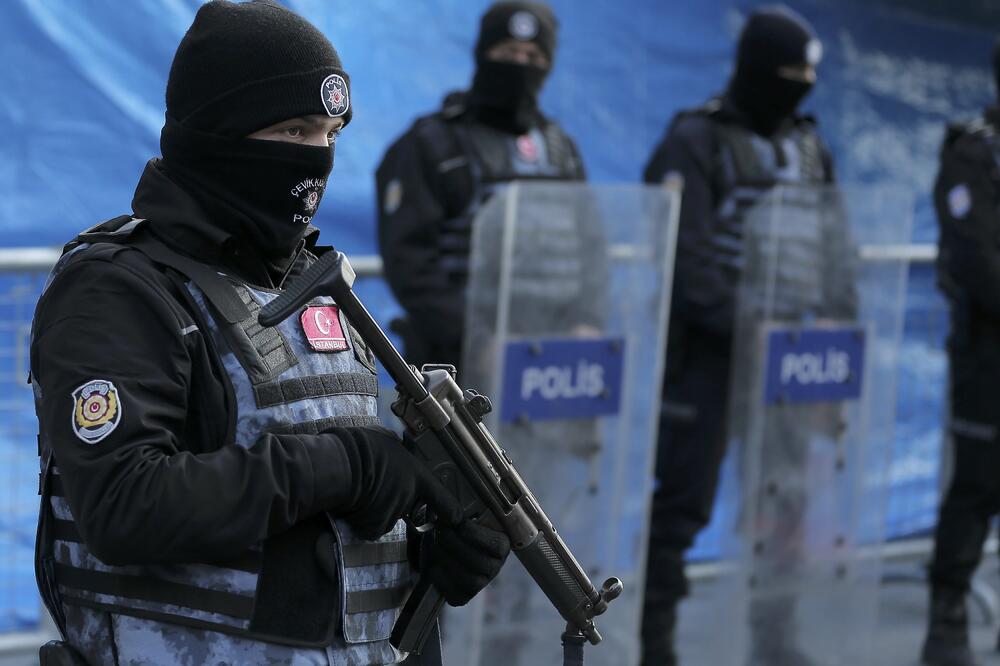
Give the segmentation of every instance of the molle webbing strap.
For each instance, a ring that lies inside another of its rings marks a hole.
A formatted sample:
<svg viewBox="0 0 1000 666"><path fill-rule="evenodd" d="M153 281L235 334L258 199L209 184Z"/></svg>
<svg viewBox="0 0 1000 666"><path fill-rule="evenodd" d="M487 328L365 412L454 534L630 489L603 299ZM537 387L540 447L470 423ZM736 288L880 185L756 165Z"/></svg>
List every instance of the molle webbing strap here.
<svg viewBox="0 0 1000 666"><path fill-rule="evenodd" d="M67 520L53 519L50 523L51 533L54 540L76 543L83 543L81 538L74 522Z"/></svg>
<svg viewBox="0 0 1000 666"><path fill-rule="evenodd" d="M271 379L298 363L298 359L277 327L263 327L257 319L262 306L255 300L247 287L227 280L229 286L248 310L249 316L236 323L257 357L250 365L244 364L255 386ZM249 352L245 345L237 345L233 348L237 354Z"/></svg>
<svg viewBox="0 0 1000 666"><path fill-rule="evenodd" d="M56 474L52 474L49 483L49 495L57 497L63 497L64 495L63 485L61 479L61 475Z"/></svg>
<svg viewBox="0 0 1000 666"><path fill-rule="evenodd" d="M393 541L389 542L361 542L343 545L344 567L355 567L369 565L402 562L407 561L408 557L407 541Z"/></svg>
<svg viewBox="0 0 1000 666"><path fill-rule="evenodd" d="M398 608L406 598L410 591L410 586L396 587L350 592L346 596L346 614L362 613Z"/></svg>
<svg viewBox="0 0 1000 666"><path fill-rule="evenodd" d="M261 555L259 551L249 550L239 557L222 562L215 562L211 565L225 569L233 569L250 573L259 573L261 569ZM57 541L62 541L72 543L84 543L74 521L55 519L50 522L52 538Z"/></svg>
<svg viewBox="0 0 1000 666"><path fill-rule="evenodd" d="M343 374L319 375L294 378L260 384L253 387L256 404L259 408L263 408L307 399L341 395L359 395L375 397L378 393L377 376L357 373L341 373ZM266 329L273 331L277 329Z"/></svg>
<svg viewBox="0 0 1000 666"><path fill-rule="evenodd" d="M363 415L355 416L342 416L328 417L315 420L280 425L268 428L268 432L273 434L314 435L324 432L334 427L366 427L379 425L378 417Z"/></svg>
<svg viewBox="0 0 1000 666"><path fill-rule="evenodd" d="M88 570L57 563L55 567L57 580L60 586L126 599L134 599L178 606L248 620L253 615L254 597L197 587L146 576L137 576Z"/></svg>

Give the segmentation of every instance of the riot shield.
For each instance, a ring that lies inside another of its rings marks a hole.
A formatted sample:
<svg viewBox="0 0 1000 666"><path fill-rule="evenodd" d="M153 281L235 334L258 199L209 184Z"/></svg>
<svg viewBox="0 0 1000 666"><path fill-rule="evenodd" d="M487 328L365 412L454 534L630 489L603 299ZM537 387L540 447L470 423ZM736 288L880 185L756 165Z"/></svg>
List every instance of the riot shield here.
<svg viewBox="0 0 1000 666"><path fill-rule="evenodd" d="M906 257L892 250L909 241L913 199L903 190L781 186L765 194L744 216L743 260L736 313L727 421L729 451L739 472L739 506L728 511L715 610L720 625L728 628L716 641L712 664L787 666L879 663L869 653L877 610L885 485L895 411L895 384L907 273Z"/></svg>
<svg viewBox="0 0 1000 666"><path fill-rule="evenodd" d="M473 236L461 383L491 396L495 405L488 426L592 580L599 581L613 575L623 579L625 592L596 620L604 642L587 650L587 664L621 664L637 660L637 638L656 432L680 186L602 186L534 181L513 183L491 199L476 218ZM562 662L560 637L566 625L513 556L493 583L467 609L446 615L443 625L446 663L531 665Z"/></svg>

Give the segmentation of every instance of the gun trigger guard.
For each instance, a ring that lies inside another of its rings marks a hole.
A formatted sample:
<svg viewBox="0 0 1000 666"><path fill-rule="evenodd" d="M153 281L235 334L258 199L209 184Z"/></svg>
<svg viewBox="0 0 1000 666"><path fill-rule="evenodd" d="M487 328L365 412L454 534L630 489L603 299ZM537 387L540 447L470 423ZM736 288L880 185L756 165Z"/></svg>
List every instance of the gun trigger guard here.
<svg viewBox="0 0 1000 666"><path fill-rule="evenodd" d="M431 513L426 504L422 504L410 512L409 520L411 527L419 533L425 533L434 528L434 523L431 517Z"/></svg>

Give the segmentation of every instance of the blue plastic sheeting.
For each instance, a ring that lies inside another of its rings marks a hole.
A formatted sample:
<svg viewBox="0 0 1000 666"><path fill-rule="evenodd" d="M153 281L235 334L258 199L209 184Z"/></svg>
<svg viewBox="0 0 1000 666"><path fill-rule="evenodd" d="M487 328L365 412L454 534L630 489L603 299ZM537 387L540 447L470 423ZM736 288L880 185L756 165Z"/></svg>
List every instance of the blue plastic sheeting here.
<svg viewBox="0 0 1000 666"><path fill-rule="evenodd" d="M0 170L0 245L56 245L98 221L126 212L134 185L145 161L157 153L165 84L172 53L200 4L199 0L7 0L0 4ZM920 194L913 240L931 242L937 234L928 198L944 122L977 113L992 97L992 78L987 67L993 32L943 25L879 9L877 4L812 0L790 3L813 21L826 46L819 87L809 101L832 148L843 182L906 184ZM562 25L556 67L543 96L543 107L577 139L592 180L604 182L635 181L674 111L699 104L725 85L735 38L747 10L760 3L717 0L687 3L652 0L553 0ZM465 86L472 74L471 48L485 0L366 1L290 0L286 3L314 22L334 41L352 78L355 119L338 143L335 175L316 219L326 240L353 254L375 252L373 173L384 148L419 114L434 109L447 91ZM893 537L927 530L934 520L942 412L944 311L927 267L913 270L901 375L897 454L892 464L888 527ZM34 623L30 587L31 518L18 522L0 515L0 550L13 559L0 558L0 629ZM399 311L383 284L365 286L368 304L383 322ZM17 449L20 460L33 445L23 431L15 439L0 435L0 456ZM693 555L711 558L717 551L717 529L705 531ZM732 478L723 478L722 501L732 500ZM3 354L0 371L6 378L15 359ZM32 498L17 491L16 506L27 506Z"/></svg>

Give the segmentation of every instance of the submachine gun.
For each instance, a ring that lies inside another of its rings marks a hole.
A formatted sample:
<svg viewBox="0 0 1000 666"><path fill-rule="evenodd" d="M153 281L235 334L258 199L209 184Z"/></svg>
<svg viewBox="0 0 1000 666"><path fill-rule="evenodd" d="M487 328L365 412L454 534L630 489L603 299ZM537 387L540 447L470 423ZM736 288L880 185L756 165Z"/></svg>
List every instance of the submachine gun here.
<svg viewBox="0 0 1000 666"><path fill-rule="evenodd" d="M582 648L585 640L595 645L602 640L594 621L623 590L621 580L612 576L598 590L583 570L513 466L511 459L482 423L482 417L493 409L488 397L458 386L452 366L426 366L420 371L407 364L352 290L356 275L345 255L330 250L289 285L288 289L260 310L259 324L270 327L288 317L316 296L331 296L397 384L398 397L391 410L404 422L413 455L424 462L461 503L465 518L506 532L515 554L567 623L563 638L565 663L582 663ZM391 643L402 651L420 653L443 605L443 597L422 574L392 631ZM426 507L418 507L411 513L410 524L420 531L430 529Z"/></svg>

